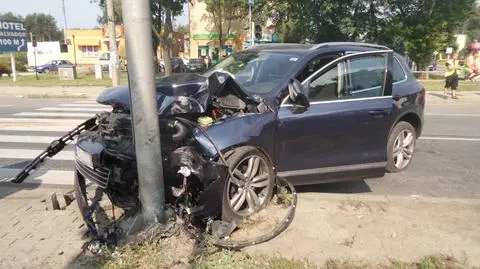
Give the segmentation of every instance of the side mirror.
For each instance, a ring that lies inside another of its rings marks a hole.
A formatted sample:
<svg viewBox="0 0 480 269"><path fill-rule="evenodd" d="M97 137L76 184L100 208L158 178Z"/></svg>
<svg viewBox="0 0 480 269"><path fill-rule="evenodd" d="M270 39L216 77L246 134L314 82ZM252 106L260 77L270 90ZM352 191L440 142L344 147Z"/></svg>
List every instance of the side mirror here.
<svg viewBox="0 0 480 269"><path fill-rule="evenodd" d="M294 79L292 79L288 85L289 97L292 102L301 106L308 108L310 105L308 98L305 93L304 89L302 85L298 80Z"/></svg>

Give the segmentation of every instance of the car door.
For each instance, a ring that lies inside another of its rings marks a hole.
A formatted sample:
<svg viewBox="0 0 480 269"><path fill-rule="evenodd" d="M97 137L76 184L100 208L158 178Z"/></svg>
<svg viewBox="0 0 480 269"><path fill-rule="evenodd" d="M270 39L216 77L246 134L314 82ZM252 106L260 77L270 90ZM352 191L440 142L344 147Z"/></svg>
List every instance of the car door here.
<svg viewBox="0 0 480 269"><path fill-rule="evenodd" d="M284 101L278 111L277 153L278 175L288 178L296 184L305 184L343 179L352 179L383 174L387 156L386 148L391 118L392 104L391 92L392 82L391 78L392 52L388 50L355 53L340 57L320 68L302 82L305 91L310 100L310 107L306 109L297 105L288 103L288 97Z"/></svg>

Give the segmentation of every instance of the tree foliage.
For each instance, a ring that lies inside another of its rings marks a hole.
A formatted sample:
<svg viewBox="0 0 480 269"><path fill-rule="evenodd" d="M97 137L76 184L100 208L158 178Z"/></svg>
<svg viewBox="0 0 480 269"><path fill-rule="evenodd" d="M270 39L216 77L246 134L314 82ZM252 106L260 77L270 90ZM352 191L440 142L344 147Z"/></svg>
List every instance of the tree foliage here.
<svg viewBox="0 0 480 269"><path fill-rule="evenodd" d="M57 27L57 22L53 16L46 14L40 13L36 13L30 14L24 17L8 12L9 13L0 14L0 20L11 21L16 21L20 22L23 21L27 33L33 33L37 38L37 42L52 41L57 41L62 39L63 35L62 31Z"/></svg>
<svg viewBox="0 0 480 269"><path fill-rule="evenodd" d="M102 13L99 17L98 15L97 21L100 25L104 25L108 23L107 9L105 0L91 0L91 3L97 3L101 9ZM114 4L114 8L115 24L118 25L123 23L122 6L122 1L120 0L113 0Z"/></svg>
<svg viewBox="0 0 480 269"><path fill-rule="evenodd" d="M426 64L432 56L433 51L443 48L447 45L451 45L453 36L456 30L465 25L470 35L480 36L480 10L476 7L473 0L458 0L454 1L430 0L325 0L318 1L304 0L291 1L287 0L257 0L255 4L264 15L272 19L284 42L301 42L310 41L315 43L333 41L357 41L372 42L387 45L399 52L408 54L411 59L422 65Z"/></svg>

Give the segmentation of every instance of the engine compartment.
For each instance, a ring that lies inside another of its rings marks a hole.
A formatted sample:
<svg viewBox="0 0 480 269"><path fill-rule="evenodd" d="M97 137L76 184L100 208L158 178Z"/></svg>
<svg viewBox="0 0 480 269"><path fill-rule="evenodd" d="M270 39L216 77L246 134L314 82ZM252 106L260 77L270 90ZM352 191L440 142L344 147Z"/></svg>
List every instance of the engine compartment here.
<svg viewBox="0 0 480 269"><path fill-rule="evenodd" d="M233 79L228 76L211 76L203 83L197 83L198 89L192 92L191 87L187 93L186 89L169 92L173 95L158 94L159 109L158 120L159 124L162 160L165 188L165 197L168 203L181 204L196 216L217 216L221 213L222 197L224 186L228 173L228 168L217 160L210 160L195 137L194 132L212 125L220 124L229 118L249 113L258 113L262 111L262 105L240 94L240 90ZM77 141L77 147L84 148L88 152L90 148L102 148L97 152L92 154L93 167L89 168L77 162L81 172L86 179L92 179L95 172L88 169L102 170L107 178L94 179L104 190L114 205L126 209L137 208L139 204L138 193L138 174L136 165L134 137L130 109L111 100L107 101L106 95L114 96L119 100L117 95L109 91L99 98L104 103L110 104L113 108L112 112L104 112L98 115L96 127L81 134ZM181 91L185 95L177 95ZM192 87L191 83L185 85Z"/></svg>

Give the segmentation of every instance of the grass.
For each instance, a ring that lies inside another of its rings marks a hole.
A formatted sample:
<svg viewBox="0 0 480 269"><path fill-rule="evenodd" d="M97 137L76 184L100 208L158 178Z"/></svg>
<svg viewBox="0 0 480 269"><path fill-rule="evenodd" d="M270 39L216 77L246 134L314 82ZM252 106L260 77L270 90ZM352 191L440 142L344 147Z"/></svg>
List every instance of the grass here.
<svg viewBox="0 0 480 269"><path fill-rule="evenodd" d="M22 76L17 76L17 81L14 83L11 77L0 77L0 86L6 86L10 87L14 86L33 87L54 87L89 86L104 86L106 87L111 86L111 80L108 76L108 74L104 73L105 76L101 79L96 79L94 74L77 74L77 79L73 80L60 80L58 74L38 74L38 81L34 75ZM127 84L127 76L125 72L121 72L121 84Z"/></svg>
<svg viewBox="0 0 480 269"><path fill-rule="evenodd" d="M427 91L443 91L444 89L445 81L443 80L419 80L420 83L424 86ZM480 91L480 83L477 82L461 81L459 83L459 90L462 91Z"/></svg>
<svg viewBox="0 0 480 269"><path fill-rule="evenodd" d="M415 262L404 262L393 260L386 264L372 264L356 260L348 259L329 259L321 265L316 265L306 260L301 260L275 256L270 256L262 254L248 254L244 252L240 252L224 250L220 250L216 252L208 251L205 253L194 256L192 254L186 255L185 249L178 251L177 247L172 248L170 244L164 242L159 245L151 243L133 244L127 244L126 246L113 250L103 249L103 254L94 256L91 255L82 257L74 263L74 268L82 268L91 269L95 268L110 269L122 269L139 268L143 269L164 268L186 268L209 269L275 269L279 268L284 269L311 269L315 268L322 269L459 269L465 267L465 262L461 263L449 256L441 255L432 255L424 257Z"/></svg>

